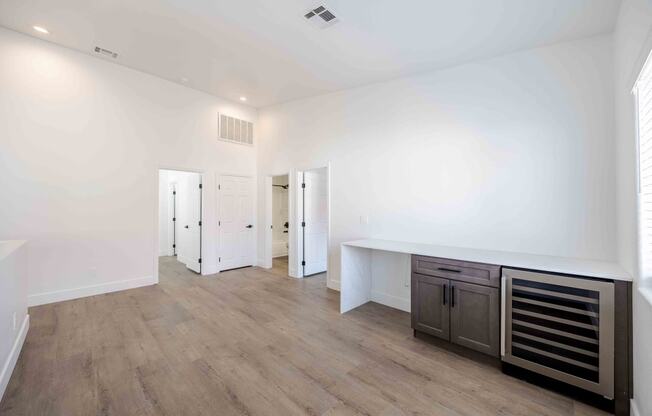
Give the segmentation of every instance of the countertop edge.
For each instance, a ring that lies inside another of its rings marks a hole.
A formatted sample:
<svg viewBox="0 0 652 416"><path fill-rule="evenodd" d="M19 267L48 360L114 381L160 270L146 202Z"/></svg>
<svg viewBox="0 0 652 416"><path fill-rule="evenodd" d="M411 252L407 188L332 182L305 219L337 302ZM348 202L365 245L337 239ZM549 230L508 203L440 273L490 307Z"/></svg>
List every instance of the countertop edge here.
<svg viewBox="0 0 652 416"><path fill-rule="evenodd" d="M589 277L631 282L633 278L616 262L612 262L597 260L561 257L523 253L438 245L390 240L370 239L362 239L340 243L345 246L356 247L409 254L448 258L465 261L489 263L509 267L520 268Z"/></svg>

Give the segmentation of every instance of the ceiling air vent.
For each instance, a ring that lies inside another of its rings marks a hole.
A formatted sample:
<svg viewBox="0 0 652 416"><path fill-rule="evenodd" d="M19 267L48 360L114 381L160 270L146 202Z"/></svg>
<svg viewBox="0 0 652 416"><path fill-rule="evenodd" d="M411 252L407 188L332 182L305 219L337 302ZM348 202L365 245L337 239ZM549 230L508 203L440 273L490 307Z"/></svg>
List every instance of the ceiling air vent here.
<svg viewBox="0 0 652 416"><path fill-rule="evenodd" d="M304 14L304 17L311 22L321 28L325 28L335 24L338 20L334 13L330 10L324 6L320 6L311 10Z"/></svg>
<svg viewBox="0 0 652 416"><path fill-rule="evenodd" d="M115 52L96 46L94 49L95 52L106 57L110 57L114 59L117 58L118 54Z"/></svg>
<svg viewBox="0 0 652 416"><path fill-rule="evenodd" d="M218 114L218 139L240 144L253 145L253 123L243 120L242 120L222 114Z"/></svg>

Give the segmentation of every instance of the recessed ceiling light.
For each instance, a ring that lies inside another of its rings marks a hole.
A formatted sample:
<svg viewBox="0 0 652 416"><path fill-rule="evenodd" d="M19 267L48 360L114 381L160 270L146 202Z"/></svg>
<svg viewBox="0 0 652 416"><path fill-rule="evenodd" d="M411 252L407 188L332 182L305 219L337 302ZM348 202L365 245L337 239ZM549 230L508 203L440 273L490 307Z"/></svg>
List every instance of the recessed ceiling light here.
<svg viewBox="0 0 652 416"><path fill-rule="evenodd" d="M247 101L247 97L243 96L241 96L240 99L241 101L245 102Z"/></svg>
<svg viewBox="0 0 652 416"><path fill-rule="evenodd" d="M38 32L45 34L49 34L49 31L46 29L40 26L33 26L33 29Z"/></svg>
<svg viewBox="0 0 652 416"><path fill-rule="evenodd" d="M186 83L190 80L189 79L185 77L181 77L180 80L182 83Z"/></svg>

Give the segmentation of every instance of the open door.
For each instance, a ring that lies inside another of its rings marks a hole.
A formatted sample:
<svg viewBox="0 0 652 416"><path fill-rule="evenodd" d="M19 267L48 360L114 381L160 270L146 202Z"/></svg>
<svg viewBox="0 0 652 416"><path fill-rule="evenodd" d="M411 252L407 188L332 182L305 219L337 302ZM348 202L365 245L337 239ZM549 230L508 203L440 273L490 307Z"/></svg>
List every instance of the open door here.
<svg viewBox="0 0 652 416"><path fill-rule="evenodd" d="M254 214L252 179L248 177L230 176L220 176L218 188L219 196L219 256L220 270L226 270L254 265L255 255L255 245L253 224Z"/></svg>
<svg viewBox="0 0 652 416"><path fill-rule="evenodd" d="M200 173L175 170L159 169L159 256L176 256L176 260L185 265L189 269L201 274L202 204L202 177Z"/></svg>
<svg viewBox="0 0 652 416"><path fill-rule="evenodd" d="M201 250L202 228L202 180L201 175L197 174L188 175L187 184L187 209L183 231L186 235L184 239L187 245L185 263L187 268L201 274Z"/></svg>
<svg viewBox="0 0 652 416"><path fill-rule="evenodd" d="M328 217L328 180L326 167L320 169L310 170L303 172L303 182L302 186L303 196L303 218L302 222L303 232L303 252L299 254L303 255L303 277L325 272L327 268Z"/></svg>

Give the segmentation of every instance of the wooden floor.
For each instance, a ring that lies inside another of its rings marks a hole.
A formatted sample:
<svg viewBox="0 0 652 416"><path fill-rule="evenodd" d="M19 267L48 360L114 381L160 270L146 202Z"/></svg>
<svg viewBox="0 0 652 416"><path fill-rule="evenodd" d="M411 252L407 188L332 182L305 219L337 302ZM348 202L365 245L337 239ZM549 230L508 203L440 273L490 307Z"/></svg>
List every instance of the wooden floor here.
<svg viewBox="0 0 652 416"><path fill-rule="evenodd" d="M172 258L161 258L160 285L42 306L30 309L32 327L0 408L0 415L330 415L597 415L601 412L556 394L507 376L495 368L473 362L413 338L408 314L375 304L368 304L342 316L338 311L339 293L326 289L324 275L305 279L288 278L281 258L271 271L255 268L235 270L211 277L197 277Z"/></svg>

